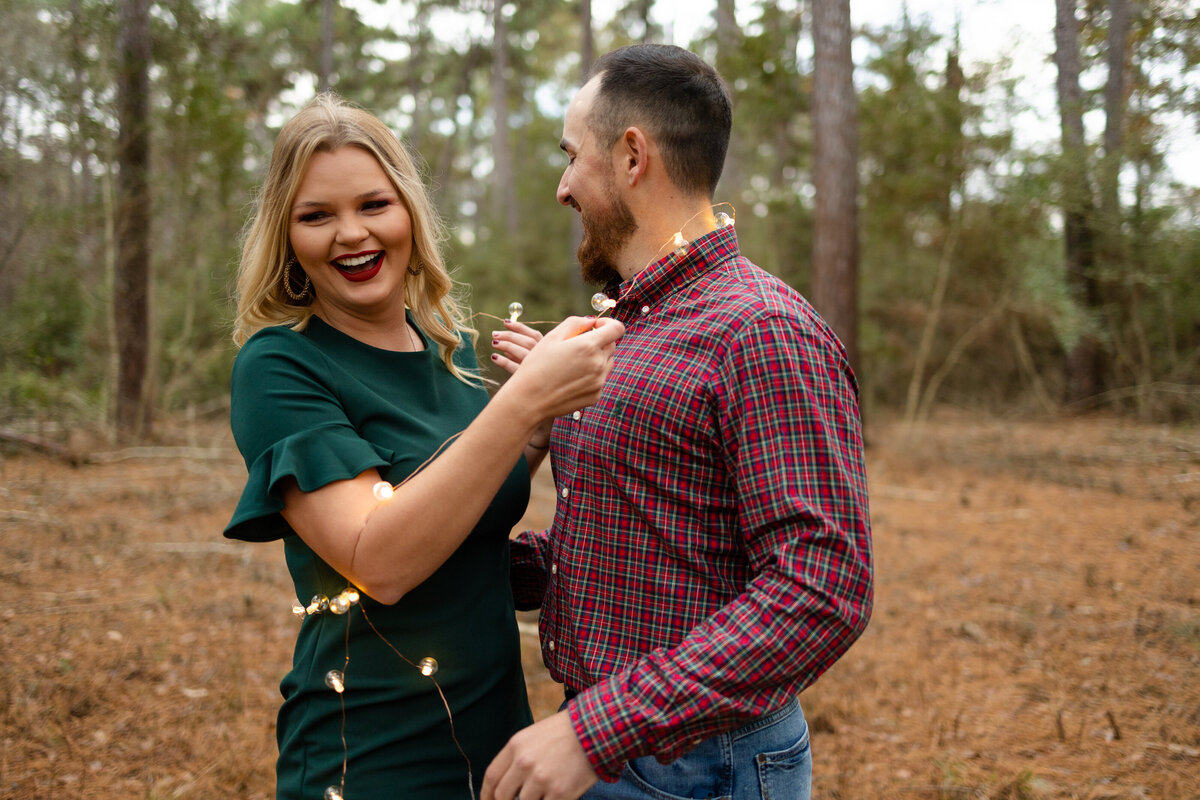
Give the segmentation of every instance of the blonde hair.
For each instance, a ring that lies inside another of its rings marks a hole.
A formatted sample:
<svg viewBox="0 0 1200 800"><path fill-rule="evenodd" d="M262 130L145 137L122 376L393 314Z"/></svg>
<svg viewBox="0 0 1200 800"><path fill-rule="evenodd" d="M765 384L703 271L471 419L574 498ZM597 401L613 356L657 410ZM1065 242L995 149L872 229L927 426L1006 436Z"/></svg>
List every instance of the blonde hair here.
<svg viewBox="0 0 1200 800"><path fill-rule="evenodd" d="M313 154L349 146L361 148L375 157L396 189L412 220L413 262L422 266L418 276L405 273L407 303L421 329L437 343L442 360L451 373L468 384L476 375L455 365L453 355L465 333L474 341L477 331L467 325L462 311L452 292L456 286L447 270L439 246L445 238L445 231L411 155L393 132L376 117L329 92L317 96L282 127L276 140L267 175L258 195L255 212L244 231L236 289L237 311L232 340L240 347L257 331L268 326L287 325L298 331L305 329L313 314L310 304L291 300L284 290L284 267L293 256L288 237L290 210L301 181Z"/></svg>

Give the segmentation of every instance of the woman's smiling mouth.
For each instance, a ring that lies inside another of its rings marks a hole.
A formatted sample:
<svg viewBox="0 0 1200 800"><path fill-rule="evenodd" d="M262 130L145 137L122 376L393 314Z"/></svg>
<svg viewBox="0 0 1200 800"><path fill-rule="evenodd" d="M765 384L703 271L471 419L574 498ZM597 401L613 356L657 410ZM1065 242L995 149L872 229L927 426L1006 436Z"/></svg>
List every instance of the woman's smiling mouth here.
<svg viewBox="0 0 1200 800"><path fill-rule="evenodd" d="M343 277L352 282L362 282L372 278L380 271L385 255L385 251L376 251L371 253L354 254L342 257L333 261L333 265Z"/></svg>

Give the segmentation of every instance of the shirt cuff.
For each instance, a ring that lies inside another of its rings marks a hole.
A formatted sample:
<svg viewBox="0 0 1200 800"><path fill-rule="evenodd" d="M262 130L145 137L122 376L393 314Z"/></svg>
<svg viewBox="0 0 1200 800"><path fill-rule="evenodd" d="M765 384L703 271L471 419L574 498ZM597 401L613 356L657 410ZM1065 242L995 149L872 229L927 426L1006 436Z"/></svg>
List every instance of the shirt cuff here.
<svg viewBox="0 0 1200 800"><path fill-rule="evenodd" d="M610 687L611 680L596 685L577 695L568 707L569 716L576 735L593 769L601 780L612 783L618 779L627 761L634 756L636 737L628 722L620 715L615 696Z"/></svg>

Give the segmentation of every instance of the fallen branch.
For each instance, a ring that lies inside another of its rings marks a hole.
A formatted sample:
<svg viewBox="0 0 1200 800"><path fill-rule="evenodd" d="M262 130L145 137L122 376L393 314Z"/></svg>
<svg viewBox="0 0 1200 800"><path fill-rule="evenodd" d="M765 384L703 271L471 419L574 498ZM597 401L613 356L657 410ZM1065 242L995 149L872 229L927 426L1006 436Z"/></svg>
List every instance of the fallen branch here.
<svg viewBox="0 0 1200 800"><path fill-rule="evenodd" d="M5 429L0 429L0 442L10 443L26 447L52 456L68 463L72 466L78 466L80 459L65 447L55 442L42 438Z"/></svg>
<svg viewBox="0 0 1200 800"><path fill-rule="evenodd" d="M172 447L159 447L139 446L106 453L94 453L87 458L90 463L110 463L128 460L153 459L214 460L232 460L231 452L227 448Z"/></svg>
<svg viewBox="0 0 1200 800"><path fill-rule="evenodd" d="M1131 398L1143 393L1147 394L1154 393L1187 397L1200 397L1200 385L1171 383L1160 381L1115 388L1068 403L1065 408L1071 411L1083 411L1102 406L1112 402Z"/></svg>

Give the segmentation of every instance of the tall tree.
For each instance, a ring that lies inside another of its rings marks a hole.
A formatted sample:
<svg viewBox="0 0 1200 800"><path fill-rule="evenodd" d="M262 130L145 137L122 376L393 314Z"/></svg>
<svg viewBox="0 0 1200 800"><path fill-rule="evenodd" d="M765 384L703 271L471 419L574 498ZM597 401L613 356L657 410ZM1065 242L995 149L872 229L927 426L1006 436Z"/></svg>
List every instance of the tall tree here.
<svg viewBox="0 0 1200 800"><path fill-rule="evenodd" d="M508 28L504 13L504 0L493 0L493 42L492 98L493 120L492 154L494 161L492 180L494 217L497 223L505 226L507 236L512 236L519 226L520 220L514 182L513 155L510 132L509 95L509 61Z"/></svg>
<svg viewBox="0 0 1200 800"><path fill-rule="evenodd" d="M1106 260L1111 264L1121 260L1120 252L1121 248L1119 180L1122 165L1123 137L1127 91L1126 70L1130 21L1129 0L1108 0L1109 22L1106 45L1108 74L1104 94L1105 122L1103 158L1100 165L1100 203L1102 215L1102 249Z"/></svg>
<svg viewBox="0 0 1200 800"><path fill-rule="evenodd" d="M592 0L580 0L580 12L579 16L581 32L580 61L580 67L581 79L586 79L590 71L595 58L595 41L592 14Z"/></svg>
<svg viewBox="0 0 1200 800"><path fill-rule="evenodd" d="M113 303L118 361L116 395L116 424L122 435L148 432L150 419L145 390L149 351L150 237L151 211L149 189L149 71L151 54L149 0L121 0L118 5L118 66L117 97L118 115L117 162L118 168L116 218L117 254Z"/></svg>
<svg viewBox="0 0 1200 800"><path fill-rule="evenodd" d="M813 299L815 305L845 345L852 365L858 368L858 305L857 301L858 245L857 101L853 81L850 9L849 0L827 0L813 3L814 68L813 73L814 179L815 191L813 250Z"/></svg>
<svg viewBox="0 0 1200 800"><path fill-rule="evenodd" d="M318 79L318 89L323 92L331 89L331 84L333 68L333 20L335 0L322 0L321 46Z"/></svg>
<svg viewBox="0 0 1200 800"><path fill-rule="evenodd" d="M1057 70L1057 88L1061 122L1062 168L1062 196L1067 286L1079 307L1087 311L1099 304L1099 291L1095 275L1095 254L1092 224L1094 205L1089 175L1083 120L1084 101L1080 83L1079 29L1075 0L1056 0L1055 59ZM1065 364L1065 398L1069 403L1096 395L1101 385L1099 343L1085 323L1076 333L1075 342L1069 347Z"/></svg>
<svg viewBox="0 0 1200 800"><path fill-rule="evenodd" d="M742 33L736 22L736 0L717 0L714 14L717 51L716 56L716 67L722 75L732 77L740 72L741 65L739 61L743 48L743 38ZM728 148L722 176L722 189L728 188L734 196L746 189L738 143ZM776 162L782 162L783 158L778 158Z"/></svg>

